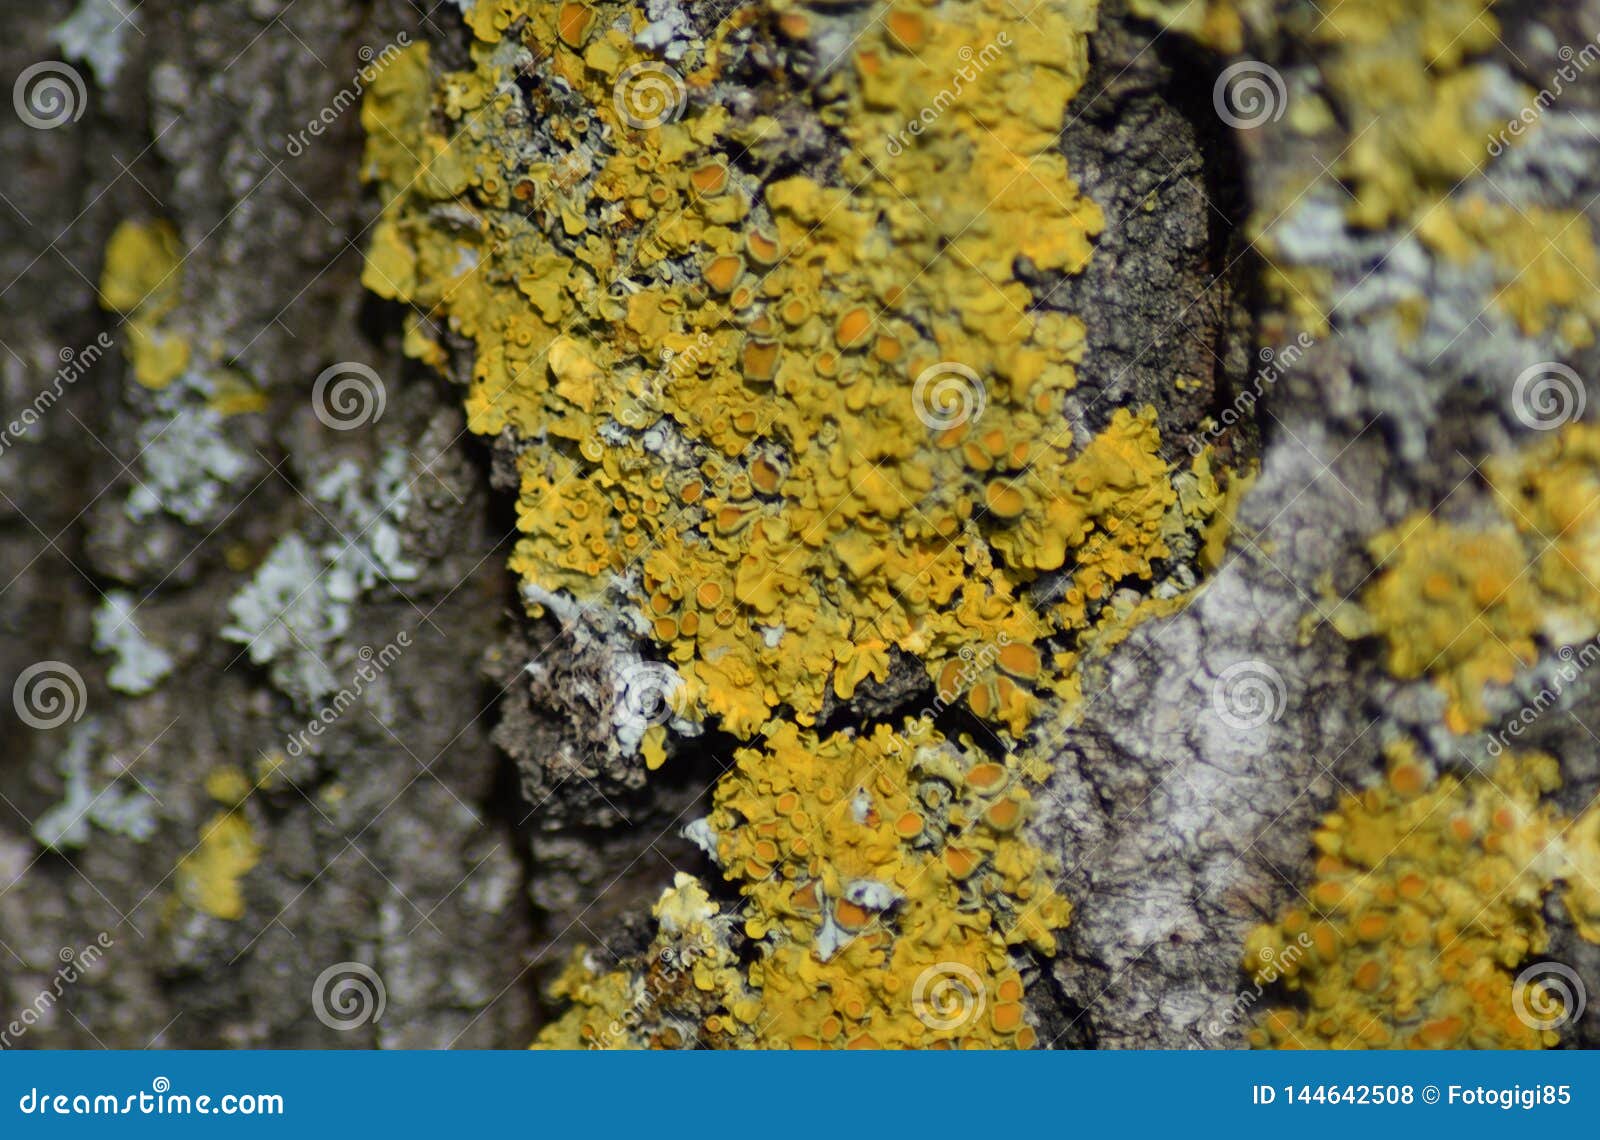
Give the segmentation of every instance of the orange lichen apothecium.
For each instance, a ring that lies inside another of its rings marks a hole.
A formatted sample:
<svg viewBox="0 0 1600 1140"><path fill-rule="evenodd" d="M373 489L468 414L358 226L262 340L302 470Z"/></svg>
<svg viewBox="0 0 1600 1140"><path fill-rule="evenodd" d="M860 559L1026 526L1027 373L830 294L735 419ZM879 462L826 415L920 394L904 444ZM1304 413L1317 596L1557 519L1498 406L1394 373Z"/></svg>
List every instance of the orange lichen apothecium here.
<svg viewBox="0 0 1600 1140"><path fill-rule="evenodd" d="M575 1008L544 1035L548 1043L906 1044L936 1039L1028 1045L1013 947L1050 948L1069 911L1021 830L1039 765L1027 760L1026 731L1037 708L1076 696L1078 657L1183 594L1157 576L1194 564L1224 499L1208 457L1169 466L1153 408L1116 410L1076 439L1066 413L1086 339L1080 320L1042 307L1019 275L1079 272L1104 221L1071 180L1057 144L1067 104L1083 83L1095 6L1086 0L1044 0L1023 30L1003 0L884 4L874 17L776 0L736 8L707 30L651 27L641 5L481 0L465 14L475 38L469 69L435 76L421 45L384 70L365 98L366 172L384 196L363 279L376 293L411 304L407 352L443 368L449 357L441 326L474 345L467 411L473 431L515 440L521 482L514 566L535 616L553 603L622 614L681 681L671 695L678 720L712 722L746 744L718 788L705 842L743 897L734 915L681 882L661 905L720 949L685 950L699 1003L663 999L648 1028L606 1028L649 980L581 957L559 985ZM987 728L949 740L926 715L869 730L818 735L819 715L869 681L886 681L897 658L918 661L945 704L960 700ZM812 126L827 133L836 168L784 154ZM652 725L639 744L651 768L671 755L669 726ZM762 950L742 971L726 953L733 925ZM955 993L985 1011L956 1028L938 1013ZM808 81L809 58L847 43L848 57ZM659 912L663 951L682 941ZM940 95L959 74L961 98Z"/></svg>

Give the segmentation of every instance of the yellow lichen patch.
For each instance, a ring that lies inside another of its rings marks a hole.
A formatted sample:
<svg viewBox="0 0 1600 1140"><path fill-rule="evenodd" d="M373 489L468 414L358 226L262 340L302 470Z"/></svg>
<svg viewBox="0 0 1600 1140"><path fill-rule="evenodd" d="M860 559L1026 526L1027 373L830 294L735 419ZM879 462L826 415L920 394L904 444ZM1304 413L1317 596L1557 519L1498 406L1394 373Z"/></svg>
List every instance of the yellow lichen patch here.
<svg viewBox="0 0 1600 1140"><path fill-rule="evenodd" d="M552 990L575 1005L540 1037L541 1046L593 1044L662 972L658 961L695 961L699 1041L757 1047L867 1047L1018 1046L1033 1040L1020 1003L1022 983L1011 963L1011 948L1026 944L1048 953L1071 908L1053 891L1045 859L1013 833L1027 802L1025 792L1005 788L1005 766L977 758L920 722L909 722L901 735L882 725L868 738L836 734L822 740L789 724L778 727L763 747L742 751L734 770L718 785L710 824L727 877L745 899L737 913L744 934L761 945L760 960L741 977L727 948L728 922L693 879L682 874L656 909L662 929L642 980L622 971L600 972L580 953ZM683 910L685 896L696 900L694 921L664 919ZM657 1043L612 1035L611 1045ZM674 1015L683 1016L685 1002L673 1000Z"/></svg>
<svg viewBox="0 0 1600 1140"><path fill-rule="evenodd" d="M120 222L108 240L100 284L101 303L115 312L132 313L141 309L156 316L170 309L176 298L180 282L177 276L183 254L176 233L165 221L145 222L130 221Z"/></svg>
<svg viewBox="0 0 1600 1140"><path fill-rule="evenodd" d="M672 695L674 721L712 721L748 746L717 797L724 870L746 895L748 933L772 947L705 1031L713 1039L749 1037L752 1010L777 1019L762 1041L903 1044L921 1033L903 1020L920 971L944 960L999 986L1011 945L1047 947L1064 914L1022 838L1027 811L1018 746L1042 702L1075 699L1078 654L1112 641L1145 615L1159 567L1194 559L1226 496L1216 477L1170 465L1153 408L1116 410L1092 438L1074 439L1067 412L1087 340L1081 320L1037 306L1029 274L1081 271L1105 221L1072 180L1058 144L1068 104L1086 77L1093 4L1048 0L1030 11L1026 38L1006 0L896 4L851 32L850 55L805 104L839 140L837 172L758 178L752 154L783 145L785 126L708 95L729 67L773 68L790 50L777 40L744 58L741 44L774 31L752 8L735 9L668 69L636 46L642 16L628 4L481 0L466 15L476 39L469 68L434 77L425 51L412 49L376 78L365 99L366 173L384 196L363 279L474 346L467 414L472 431L514 439L521 482L512 565L535 616L554 602L622 614L682 681ZM934 741L927 723L867 740L809 735L817 719L907 658L988 724L983 746L1007 757L993 798L956 778L942 799L914 766L968 747ZM1024 1045L1032 1031L986 987L992 1010L973 1040ZM874 874L897 879L895 905L876 909L839 891ZM593 970L562 983L572 1000L599 1008L617 984ZM869 821L850 815L854 781L872 775L911 789L867 788L883 801ZM784 36L808 36L819 14L771 0ZM420 322L407 333L407 352L438 364L447 346ZM649 768L671 762L666 727L639 742ZM953 104L941 94L948 75L982 71ZM837 756L840 773L815 771L806 754ZM654 108L628 87L654 75Z"/></svg>
<svg viewBox="0 0 1600 1140"><path fill-rule="evenodd" d="M1318 72L1317 87L1278 88L1245 110L1250 121L1289 114L1291 123L1310 134L1339 122L1348 125L1350 139L1331 169L1353 192L1347 212L1353 224L1375 228L1419 216L1483 163L1489 118L1482 108L1486 69L1477 61L1496 48L1500 26L1488 6L1473 0L1346 0L1333 11L1257 8L1232 0L1180 3L1175 0L1135 0L1135 9L1228 55L1244 48L1243 26L1247 18L1262 22L1257 34L1301 42ZM1275 217L1288 200L1266 208L1265 217ZM1264 69L1258 63L1249 71L1265 86ZM1299 195L1298 182L1287 194Z"/></svg>
<svg viewBox="0 0 1600 1140"><path fill-rule="evenodd" d="M145 223L124 220L108 239L99 287L101 302L106 308L127 315L124 351L139 383L154 389L163 388L187 368L192 352L187 337L161 330L161 322L178 303L181 284L182 251L176 232L164 221Z"/></svg>
<svg viewBox="0 0 1600 1140"><path fill-rule="evenodd" d="M212 770L206 777L205 786L207 793L214 799L228 807L234 807L249 797L254 787L248 775L236 765L226 765Z"/></svg>
<svg viewBox="0 0 1600 1140"><path fill-rule="evenodd" d="M1518 1010L1550 1014L1547 997L1516 992L1519 967L1548 947L1541 900L1554 881L1591 869L1599 852L1590 838L1597 815L1573 827L1540 798L1559 784L1557 764L1544 754L1504 757L1491 775L1432 777L1407 741L1390 748L1390 771L1386 783L1345 799L1316 832L1317 874L1305 906L1291 907L1276 924L1259 927L1246 942L1246 969L1272 961L1289 991L1305 994L1305 1008L1270 1010L1250 1031L1256 1046L1340 1048L1536 1048L1556 1044L1558 1034Z"/></svg>
<svg viewBox="0 0 1600 1140"><path fill-rule="evenodd" d="M589 951L576 951L551 987L551 995L568 1003L568 1008L540 1034L537 1048L683 1048L720 1043L732 1026L742 1024L733 1012L748 1013L752 999L743 982L727 937L731 922L693 877L680 872L653 909L658 929L640 972L604 968Z"/></svg>
<svg viewBox="0 0 1600 1140"><path fill-rule="evenodd" d="M1600 260L1590 222L1583 213L1531 206L1519 208L1470 197L1439 204L1427 214L1417 232L1429 246L1448 259L1463 263L1481 255L1491 259L1495 268L1494 302L1516 321L1522 333L1535 338L1555 330L1567 344L1584 348L1594 343L1596 326L1600 324L1600 293L1592 283L1600 278Z"/></svg>
<svg viewBox="0 0 1600 1140"><path fill-rule="evenodd" d="M444 316L478 344L469 411L473 429L551 441L522 453L521 539L511 563L538 596L561 589L586 600L624 589L685 681L691 718L716 718L739 737L754 734L781 703L807 724L829 697L848 699L862 680L887 676L890 646L921 657L932 678L964 649L996 641L1076 640L1086 629L1127 615L1104 604L1120 586L1147 583L1172 531L1203 523L1180 514L1152 411L1118 412L1107 430L1080 449L1061 427L1061 397L1074 386L1085 333L1074 318L1034 310L1014 268L1020 255L1040 268L1079 269L1102 222L1097 207L1077 193L1054 146L1067 101L1082 82L1089 17L1075 5L1047 2L1036 16L1059 47L998 46L972 96L904 145L896 138L969 44L1004 43L1011 14L997 2L938 5L862 37L854 79L840 78L848 191L800 175L761 186L728 161L740 143L777 129L758 123L733 128L723 107L705 107L642 132L618 116L612 89L641 57L615 26L619 10L602 5L582 53L571 46L572 7L529 1L494 9L527 20L521 37L584 98L594 123L561 162L531 162L500 122L513 103L505 54L479 46L474 70L445 76L431 91L453 134L435 132L425 53L384 71L366 100L367 164L390 198L367 261L368 285ZM994 721L1020 731L1033 698L1015 686L978 697ZM1041 613L1026 595L1029 582L1076 564L1068 600ZM966 369L970 417L949 416L948 392L919 378L956 379ZM687 624L685 594L714 582L727 602ZM542 208L529 217L506 190L527 180ZM953 181L939 173L955 164L974 176Z"/></svg>
<svg viewBox="0 0 1600 1140"><path fill-rule="evenodd" d="M1355 193L1347 211L1353 224L1375 227L1417 217L1486 161L1484 140L1491 121L1482 107L1485 69L1474 62L1497 47L1499 24L1487 7L1476 0L1349 0L1323 18L1307 11L1292 27L1314 48L1324 91L1338 120L1351 126L1351 142L1334 169Z"/></svg>
<svg viewBox="0 0 1600 1140"><path fill-rule="evenodd" d="M768 945L749 981L761 994L761 1044L787 1045L804 1036L832 1044L866 1034L882 1047L924 1046L941 1040L993 1046L1011 1044L1024 1024L1008 1012L994 1020L980 1013L1007 1005L1011 947L1027 944L1049 954L1071 910L1052 888L1045 859L1013 833L1027 802L1024 790L1005 791L1006 769L941 736L925 721L913 721L899 734L882 725L867 737L836 735L821 740L788 724L776 729L762 747L740 752L735 769L718 785L710 825L719 838L720 861L745 898L745 932ZM930 1003L960 998L967 1016L937 1012ZM1004 806L999 823L989 817Z"/></svg>
<svg viewBox="0 0 1600 1140"><path fill-rule="evenodd" d="M261 850L248 821L237 811L223 811L211 818L203 828L198 846L181 860L175 873L179 898L190 907L220 919L237 920L244 915L244 900L239 880L259 863Z"/></svg>
<svg viewBox="0 0 1600 1140"><path fill-rule="evenodd" d="M1519 668L1536 660L1541 642L1560 647L1600 633L1600 529L1600 429L1579 423L1541 438L1522 453L1486 463L1494 522L1476 525L1451 524L1427 513L1406 520L1376 537L1370 547L1381 568L1356 605L1339 607L1334 620L1346 636L1380 636L1387 645L1389 670L1402 679L1431 676L1450 698L1446 722L1457 733L1479 729L1489 720L1483 697L1485 684L1510 684Z"/></svg>

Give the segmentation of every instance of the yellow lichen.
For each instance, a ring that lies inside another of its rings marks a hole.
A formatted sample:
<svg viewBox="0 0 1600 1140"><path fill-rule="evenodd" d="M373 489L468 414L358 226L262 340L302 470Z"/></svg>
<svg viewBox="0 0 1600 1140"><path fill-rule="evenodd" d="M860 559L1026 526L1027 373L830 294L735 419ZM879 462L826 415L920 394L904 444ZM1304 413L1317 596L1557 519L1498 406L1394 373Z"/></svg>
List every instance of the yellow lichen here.
<svg viewBox="0 0 1600 1140"><path fill-rule="evenodd" d="M1600 256L1596 250L1592 226L1583 213L1530 206L1520 208L1494 203L1475 196L1440 204L1427 214L1417 232L1430 247L1452 261L1463 262L1486 256L1494 267L1494 302L1516 321L1521 333L1534 338L1556 331L1566 343L1580 349L1594 343L1596 326L1600 324L1600 293L1592 284L1600 275Z"/></svg>
<svg viewBox="0 0 1600 1140"><path fill-rule="evenodd" d="M1525 451L1484 464L1493 518L1475 523L1450 523L1428 512L1409 519L1375 537L1370 547L1381 568L1355 605L1342 606L1335 614L1336 625L1348 636L1379 635L1387 645L1389 670L1402 679L1431 676L1448 696L1447 724L1457 733L1481 728L1489 721L1483 698L1485 684L1510 684L1518 669L1535 661L1541 643L1562 647L1600 634L1600 528L1600 428L1577 422L1539 439Z"/></svg>
<svg viewBox="0 0 1600 1140"><path fill-rule="evenodd" d="M190 907L220 919L235 920L243 917L245 907L240 879L259 863L261 851L250 824L239 811L230 810L217 813L202 828L199 845L179 862L175 873L179 898Z"/></svg>
<svg viewBox="0 0 1600 1140"><path fill-rule="evenodd" d="M1044 859L1016 834L1029 804L1023 777L946 740L925 722L912 722L900 735L881 725L869 738L835 735L821 741L792 725L780 725L763 747L740 752L735 770L719 784L710 823L724 867L746 901L735 915L721 914L689 876L681 876L656 909L662 928L643 979L624 970L600 971L580 952L552 990L575 1005L540 1038L545 1046L591 1045L630 1008L639 1024L639 988L660 985L660 962L693 963L694 986L709 997L693 1036L704 1042L745 1047L1029 1047L1036 1035L1023 1016L1021 977L1011 962L1010 947L1025 943L1049 953L1070 909L1051 886ZM737 920L744 934L766 946L762 959L741 978L727 949L727 928ZM665 920L692 903L694 921ZM680 1018L686 1006L680 998L671 1007ZM613 1044L654 1043L636 1038L617 1040Z"/></svg>
<svg viewBox="0 0 1600 1140"><path fill-rule="evenodd" d="M1556 762L1544 755L1504 756L1490 776L1435 776L1406 741L1392 745L1386 782L1343 800L1315 835L1316 875L1303 904L1288 909L1277 923L1257 928L1246 942L1245 969L1273 963L1289 991L1305 994L1305 1009L1277 1008L1260 1017L1250 1036L1257 1046L1336 1048L1536 1048L1556 1044L1555 1017L1549 995L1518 992L1518 966L1545 951L1549 939L1540 907L1555 879L1581 880L1595 868L1597 813L1574 826L1540 798L1560 784ZM1594 911L1572 908L1592 919Z"/></svg>
<svg viewBox="0 0 1600 1140"><path fill-rule="evenodd" d="M732 12L672 70L634 46L644 17L633 5L481 0L466 15L475 36L471 69L433 77L425 49L412 49L376 79L365 100L366 171L385 197L363 275L370 289L415 307L406 351L438 365L446 358L440 324L475 344L467 412L472 431L518 438L520 540L511 559L535 616L556 596L629 613L683 682L670 697L677 717L713 722L749 745L716 794L724 871L746 896L741 921L765 951L706 1033L720 1041L906 1044L929 1036L910 997L922 972L946 961L979 978L994 1018L963 1033L981 1043L1028 1043L1006 947L1026 941L1046 951L1067 913L1019 830L1029 810L1019 746L1041 702L1074 699L1078 657L1154 611L1147 594L1161 565L1204 544L1225 494L1208 466L1170 466L1152 408L1115 410L1093 438L1074 439L1065 412L1086 341L1080 320L1038 307L1022 272L1080 271L1104 219L1071 180L1058 146L1066 105L1085 80L1092 3L1045 0L1022 38L1004 0L895 4L860 30L846 63L821 83L813 111L840 141L837 173L760 179L753 156L780 144L785 126L686 95L717 84L736 53L732 38L775 34L750 7ZM960 701L987 724L982 741L942 741L924 717L862 736L811 732L824 710L887 677L898 654L919 661L943 706ZM1007 791L993 803L956 781L947 802L918 806L924 764L944 755L956 777L978 747L1006 754ZM560 983L571 1000L602 1011L638 982L581 967ZM839 891L856 879L899 884L893 909L858 915ZM823 14L771 0L780 34L803 36ZM788 909L802 878L839 914L797 916ZM650 769L669 761L667 733L655 725L639 744ZM858 821L849 809L860 785L895 808ZM641 70L658 80L650 107L628 89ZM952 102L942 92L956 73L976 74ZM530 114L546 143L529 149ZM803 823L775 806L790 795Z"/></svg>
<svg viewBox="0 0 1600 1140"><path fill-rule="evenodd" d="M107 308L127 315L125 351L137 381L155 390L166 386L187 368L191 353L189 341L182 335L162 330L161 323L179 301L183 253L176 233L168 223L124 221L114 230L107 244L99 289L102 304Z"/></svg>

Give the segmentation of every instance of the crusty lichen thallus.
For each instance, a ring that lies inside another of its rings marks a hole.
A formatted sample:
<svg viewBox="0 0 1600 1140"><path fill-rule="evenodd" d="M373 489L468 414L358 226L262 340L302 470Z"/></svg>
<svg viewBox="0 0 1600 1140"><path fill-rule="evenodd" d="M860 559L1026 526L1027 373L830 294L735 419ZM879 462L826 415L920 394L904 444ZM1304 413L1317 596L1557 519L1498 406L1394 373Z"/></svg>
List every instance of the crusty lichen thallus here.
<svg viewBox="0 0 1600 1140"><path fill-rule="evenodd" d="M1334 609L1334 624L1348 637L1376 636L1384 642L1389 670L1399 678L1431 677L1447 698L1445 724L1456 734L1481 730L1489 721L1485 687L1509 685L1520 670L1536 662L1540 644L1559 646L1586 641L1600 634L1600 557L1595 554L1600 527L1600 427L1576 422L1535 439L1522 451L1489 459L1482 466L1489 485L1486 517L1469 523L1457 522L1424 510L1377 535L1369 546L1379 568L1357 599Z"/></svg>
<svg viewBox="0 0 1600 1140"><path fill-rule="evenodd" d="M471 67L435 77L422 45L387 67L366 94L366 173L384 197L363 277L370 288L427 315L407 325L406 351L441 366L440 322L475 345L466 411L473 431L518 440L520 538L511 560L535 616L556 598L630 615L643 640L678 673L675 717L715 723L747 744L714 815L725 873L743 896L739 921L767 950L719 1008L713 1038L762 1041L900 1043L920 1037L910 992L939 953L980 978L989 1013L971 1040L1027 1043L1008 947L1026 942L1047 953L1067 911L1020 831L1028 806L1024 737L1040 707L1075 697L1078 656L1145 616L1157 572L1197 560L1225 494L1204 456L1190 470L1169 466L1153 408L1116 410L1093 438L1073 439L1065 412L1086 344L1081 320L1037 306L1017 270L1078 272L1104 223L1099 208L1076 189L1057 146L1066 106L1085 77L1092 4L1049 0L1031 12L1028 36L1010 36L1017 14L999 0L893 5L849 37L849 57L805 104L839 141L837 174L758 178L750 156L786 145L785 127L723 94L731 68L782 66L802 40L834 38L843 16L783 1L731 11L702 41L687 29L652 29L636 5L489 0L470 6ZM961 674L961 700L988 725L982 741L944 740L921 720L865 736L814 736L819 713L889 674L894 653L917 659L941 693ZM976 45L992 45L982 77L908 146L884 142L934 100ZM982 804L920 768L945 755L953 778L981 746L997 752L1007 792ZM854 818L855 788L805 772L826 753L896 811ZM625 86L649 72L666 103L646 122ZM853 881L880 883L897 901L871 913L844 893ZM638 738L651 767L665 762L671 739L659 724ZM615 994L630 987L568 978L563 993ZM638 44L674 37L671 70ZM793 779L791 811L779 812L777 779Z"/></svg>
<svg viewBox="0 0 1600 1140"><path fill-rule="evenodd" d="M1559 784L1559 769L1551 757L1536 753L1502 757L1490 774L1436 776L1409 740L1390 745L1388 776L1383 784L1344 798L1315 834L1316 872L1303 903L1288 908L1276 923L1259 927L1245 943L1245 970L1259 970L1263 961L1280 963L1288 991L1305 995L1303 1004L1267 1010L1250 1031L1255 1045L1286 1047L1534 1048L1555 1045L1563 1017L1518 988L1519 970L1550 948L1541 901L1558 881L1570 884L1563 899L1583 935L1594 938L1595 896L1591 883L1600 855L1595 839L1600 814L1593 807L1578 821L1568 820L1542 798ZM1305 955L1286 953L1287 946L1308 934L1312 948Z"/></svg>

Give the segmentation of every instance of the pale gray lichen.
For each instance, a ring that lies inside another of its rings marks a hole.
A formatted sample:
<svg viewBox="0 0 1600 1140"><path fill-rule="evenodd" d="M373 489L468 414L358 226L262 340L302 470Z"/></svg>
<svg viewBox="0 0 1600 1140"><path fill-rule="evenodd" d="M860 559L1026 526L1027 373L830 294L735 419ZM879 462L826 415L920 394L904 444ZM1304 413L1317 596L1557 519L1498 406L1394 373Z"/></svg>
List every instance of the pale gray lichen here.
<svg viewBox="0 0 1600 1140"><path fill-rule="evenodd" d="M67 58L87 62L100 86L107 87L114 83L125 59L124 42L127 31L138 27L134 10L124 5L123 0L81 0L72 15L51 30L50 37L60 48Z"/></svg>
<svg viewBox="0 0 1600 1140"><path fill-rule="evenodd" d="M152 418L141 424L138 434L143 475L129 494L127 512L135 521L143 521L161 509L194 526L208 520L219 505L224 488L244 474L250 465L247 457L228 443L221 414L208 408L179 409L171 418Z"/></svg>
<svg viewBox="0 0 1600 1140"><path fill-rule="evenodd" d="M114 591L105 596L93 619L93 647L98 652L114 654L118 659L108 673L108 683L113 689L133 695L143 695L153 690L173 669L173 659L164 649L148 640L132 618L138 606L131 594L123 591Z"/></svg>
<svg viewBox="0 0 1600 1140"><path fill-rule="evenodd" d="M331 509L319 513L333 534L315 547L299 532L288 534L275 545L249 584L230 600L232 622L223 629L223 637L246 645L252 663L271 666L272 682L306 710L340 688L334 670L351 662L357 649L339 643L351 626L354 603L379 584L413 580L419 569L404 556L401 526L411 501L408 457L402 448L389 448L369 473L351 460L342 460L312 486L313 496Z"/></svg>
<svg viewBox="0 0 1600 1140"><path fill-rule="evenodd" d="M351 570L362 590L371 589L382 581L408 581L416 578L419 568L404 556L401 525L411 505L412 493L409 457L403 448L391 447L385 450L367 479L359 465L348 459L342 460L314 485L313 492L318 499L333 506L337 514L333 522L342 540L340 551L328 557Z"/></svg>
<svg viewBox="0 0 1600 1140"><path fill-rule="evenodd" d="M634 36L634 45L657 54L675 63L685 55L694 34L689 18L675 0L647 0L646 7L647 24Z"/></svg>
<svg viewBox="0 0 1600 1140"><path fill-rule="evenodd" d="M299 533L291 533L279 541L258 569L250 584L229 601L232 622L221 630L224 638L246 644L250 660L257 665L271 664L272 682L306 708L338 686L323 655L349 627L349 604L358 592L349 577L323 562Z"/></svg>
<svg viewBox="0 0 1600 1140"><path fill-rule="evenodd" d="M718 838L707 817L698 817L681 828L679 834L697 847L714 863L720 865L720 857L718 847Z"/></svg>
<svg viewBox="0 0 1600 1140"><path fill-rule="evenodd" d="M76 727L57 765L65 783L62 801L38 817L32 830L39 844L52 849L82 848L89 840L91 825L141 842L155 832L155 799L140 789L120 786L125 772L116 756L108 757L107 772L91 772L91 759L99 732L98 722L91 719ZM97 789L92 777L103 776Z"/></svg>

